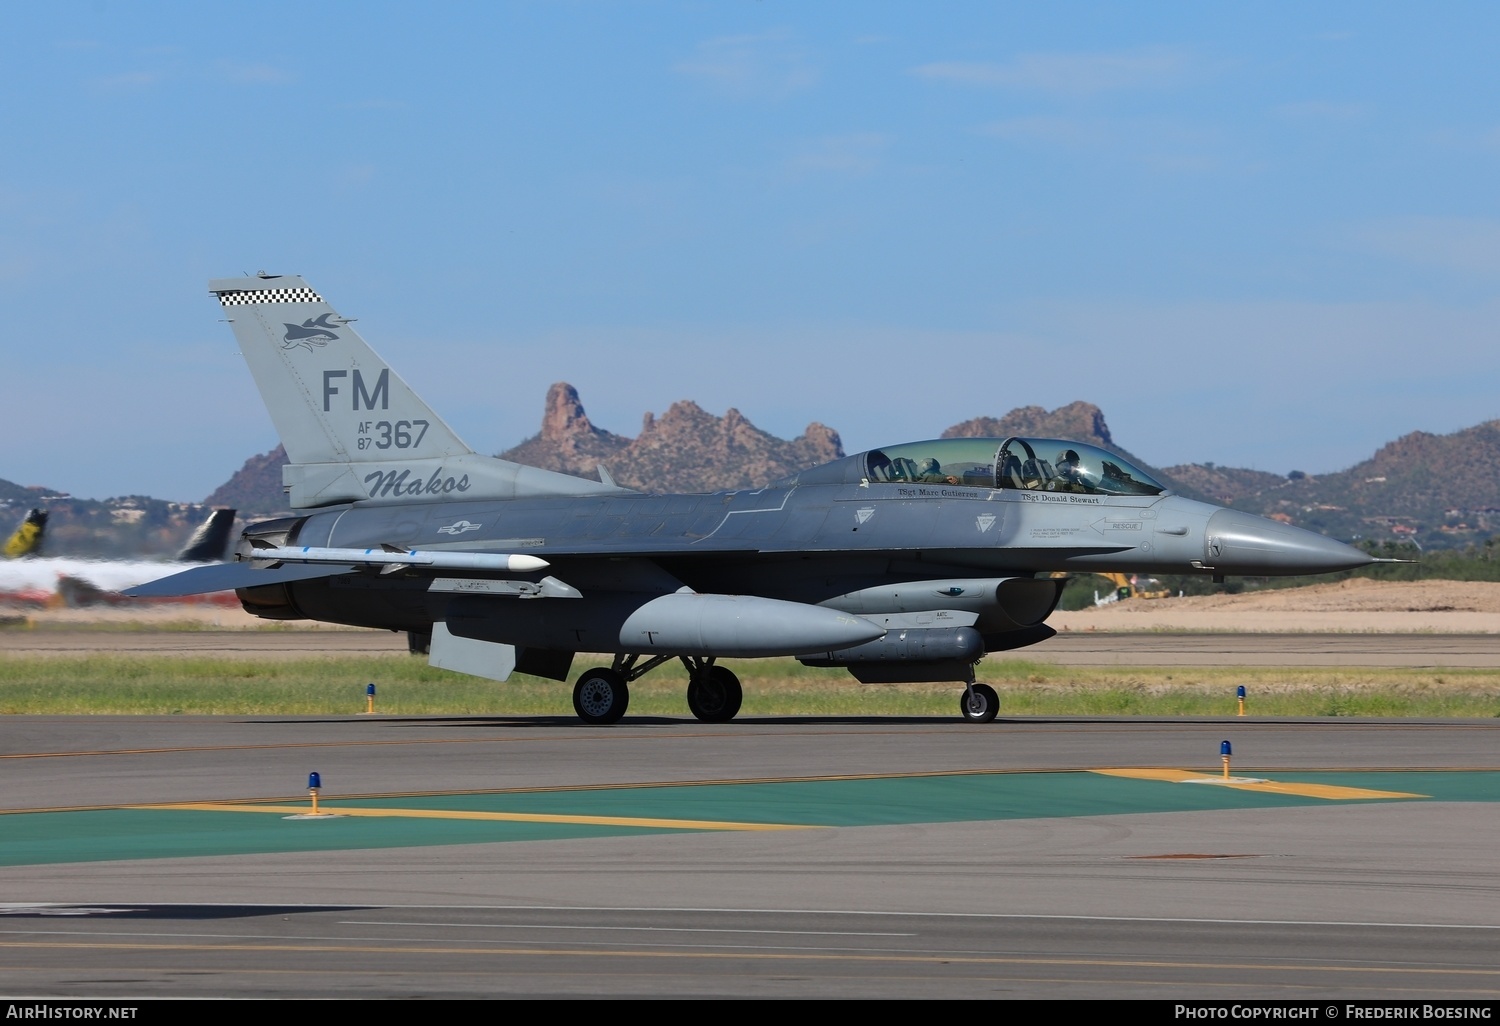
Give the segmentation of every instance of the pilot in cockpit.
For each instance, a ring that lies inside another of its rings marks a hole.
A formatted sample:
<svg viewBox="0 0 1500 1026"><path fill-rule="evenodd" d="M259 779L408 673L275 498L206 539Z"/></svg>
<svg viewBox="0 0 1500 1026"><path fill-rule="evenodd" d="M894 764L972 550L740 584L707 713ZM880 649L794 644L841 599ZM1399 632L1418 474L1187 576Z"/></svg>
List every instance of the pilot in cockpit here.
<svg viewBox="0 0 1500 1026"><path fill-rule="evenodd" d="M927 483L937 483L958 484L959 480L956 476L943 474L940 462L935 458L929 457L922 460L917 464L918 480Z"/></svg>
<svg viewBox="0 0 1500 1026"><path fill-rule="evenodd" d="M1060 491L1083 492L1089 491L1088 483L1084 473L1082 460L1074 449L1067 449L1059 455L1055 468L1057 482L1056 489Z"/></svg>

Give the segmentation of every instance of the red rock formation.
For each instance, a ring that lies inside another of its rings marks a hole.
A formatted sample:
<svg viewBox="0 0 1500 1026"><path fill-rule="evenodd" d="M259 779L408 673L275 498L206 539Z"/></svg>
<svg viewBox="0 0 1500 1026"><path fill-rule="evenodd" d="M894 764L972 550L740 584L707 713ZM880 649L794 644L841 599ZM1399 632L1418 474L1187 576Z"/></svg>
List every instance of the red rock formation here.
<svg viewBox="0 0 1500 1026"><path fill-rule="evenodd" d="M705 491L759 487L803 469L844 455L838 433L816 422L799 438L787 442L758 429L735 408L718 418L689 400L675 403L659 418L650 412L644 415L640 434L633 440L598 429L589 420L574 388L562 382L549 389L541 434L502 454L501 458L581 476L591 476L601 462L619 484L648 491Z"/></svg>

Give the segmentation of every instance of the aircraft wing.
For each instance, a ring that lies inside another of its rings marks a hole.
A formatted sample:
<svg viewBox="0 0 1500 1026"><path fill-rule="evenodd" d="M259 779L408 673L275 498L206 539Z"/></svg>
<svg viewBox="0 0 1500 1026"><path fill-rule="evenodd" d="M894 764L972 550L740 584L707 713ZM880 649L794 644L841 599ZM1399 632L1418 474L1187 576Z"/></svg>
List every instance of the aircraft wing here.
<svg viewBox="0 0 1500 1026"><path fill-rule="evenodd" d="M270 569L257 569L243 561L197 567L125 590L122 594L128 597L151 598L176 597L217 592L340 575L354 571L356 567L352 565L299 564Z"/></svg>

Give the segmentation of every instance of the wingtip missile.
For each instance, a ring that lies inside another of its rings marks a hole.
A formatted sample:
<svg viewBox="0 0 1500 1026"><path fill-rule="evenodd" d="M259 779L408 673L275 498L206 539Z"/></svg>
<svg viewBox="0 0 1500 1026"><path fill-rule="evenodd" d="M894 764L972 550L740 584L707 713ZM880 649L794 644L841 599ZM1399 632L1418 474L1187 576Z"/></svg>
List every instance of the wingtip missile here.
<svg viewBox="0 0 1500 1026"><path fill-rule="evenodd" d="M353 548L273 546L255 549L252 555L257 559L302 563L331 563L344 565L393 567L412 566L434 569L524 573L544 569L550 565L546 560L527 554L479 553L407 550L392 551L387 548L357 549Z"/></svg>

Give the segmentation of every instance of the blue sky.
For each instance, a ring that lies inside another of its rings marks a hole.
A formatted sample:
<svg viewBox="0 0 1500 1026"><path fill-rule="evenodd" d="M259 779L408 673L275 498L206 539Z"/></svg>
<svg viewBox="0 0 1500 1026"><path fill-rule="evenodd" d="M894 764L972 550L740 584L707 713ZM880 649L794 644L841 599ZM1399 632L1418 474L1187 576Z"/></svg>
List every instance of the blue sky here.
<svg viewBox="0 0 1500 1026"><path fill-rule="evenodd" d="M92 497L137 493L195 501L277 440L205 282L255 270L303 274L480 452L503 450L536 431L550 382L575 383L595 424L633 436L643 414L688 397L717 414L735 406L760 427L789 438L817 419L839 429L849 450L932 436L961 419L1083 399L1102 406L1118 442L1156 465L1202 460L1280 472L1341 470L1407 431L1448 432L1500 416L1500 188L1500 7L1490 4L757 3L63 3L7 6L0 62L0 299L6 312L2 477Z"/></svg>

